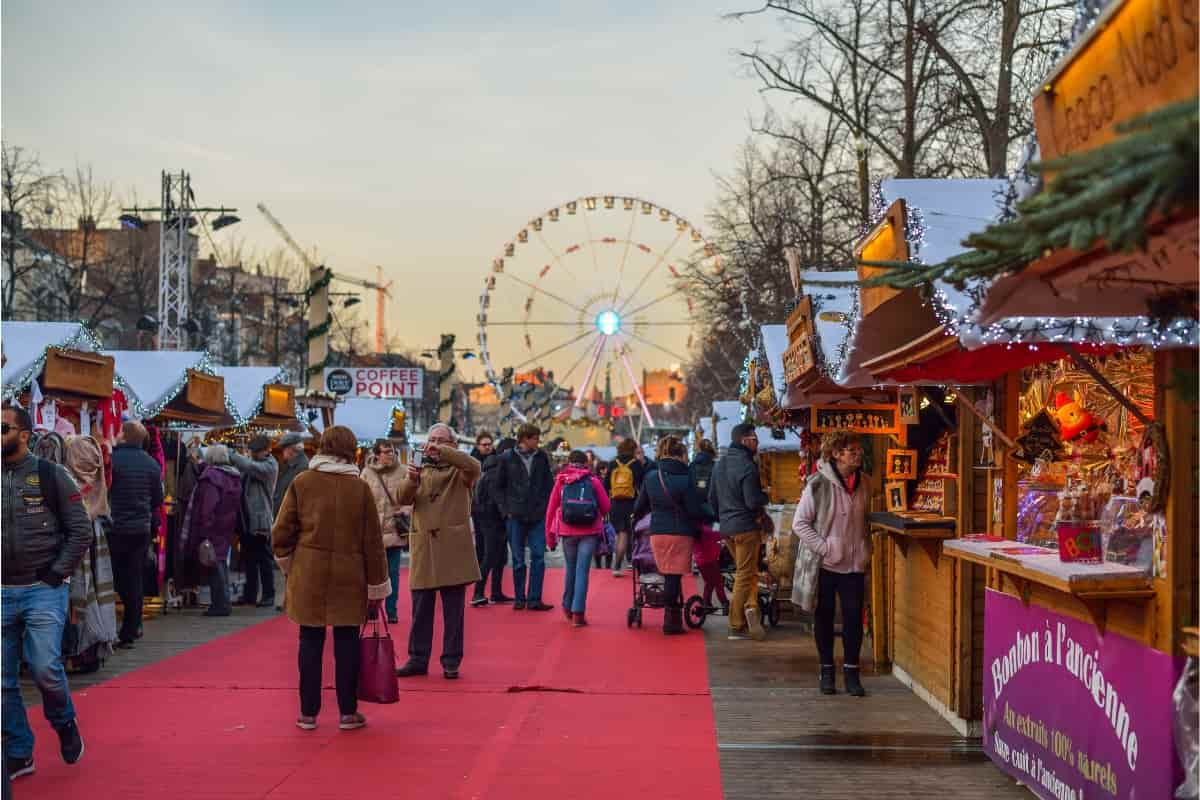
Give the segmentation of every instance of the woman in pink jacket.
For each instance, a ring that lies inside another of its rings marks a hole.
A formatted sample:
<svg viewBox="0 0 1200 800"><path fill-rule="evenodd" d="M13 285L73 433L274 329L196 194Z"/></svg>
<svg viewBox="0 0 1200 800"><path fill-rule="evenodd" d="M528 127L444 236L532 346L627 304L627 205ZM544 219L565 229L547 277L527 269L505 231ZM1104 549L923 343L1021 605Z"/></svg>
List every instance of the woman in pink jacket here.
<svg viewBox="0 0 1200 800"><path fill-rule="evenodd" d="M578 628L586 625L586 600L591 563L603 531L604 521L611 508L611 502L601 481L588 469L586 452L575 450L570 453L566 467L559 472L549 498L545 520L547 543L552 550L562 538L566 572L563 605L565 616Z"/></svg>

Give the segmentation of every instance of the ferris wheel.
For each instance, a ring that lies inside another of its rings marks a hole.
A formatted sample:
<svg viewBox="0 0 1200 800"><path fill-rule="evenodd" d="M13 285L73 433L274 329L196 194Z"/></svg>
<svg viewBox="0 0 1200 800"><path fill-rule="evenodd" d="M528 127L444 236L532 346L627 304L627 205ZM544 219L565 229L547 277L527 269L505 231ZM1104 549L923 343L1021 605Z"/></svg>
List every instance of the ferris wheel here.
<svg viewBox="0 0 1200 800"><path fill-rule="evenodd" d="M696 308L690 287L697 273L715 275L721 271L720 257L695 226L673 211L641 198L615 195L585 196L549 209L525 224L494 259L484 281L477 318L479 351L489 381L518 418L526 419L529 407L518 404L513 379L537 370L552 377L552 386L573 388L573 399L542 397L556 417L585 417L596 398L623 398L636 403L647 424L654 425L642 386L643 371L683 365L696 342Z"/></svg>

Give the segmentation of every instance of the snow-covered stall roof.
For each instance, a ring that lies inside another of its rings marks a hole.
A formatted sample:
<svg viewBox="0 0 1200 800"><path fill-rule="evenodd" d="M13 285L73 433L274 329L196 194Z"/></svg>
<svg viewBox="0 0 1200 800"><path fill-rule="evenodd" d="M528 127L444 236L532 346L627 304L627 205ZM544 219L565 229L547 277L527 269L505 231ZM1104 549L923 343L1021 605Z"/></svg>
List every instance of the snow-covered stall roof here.
<svg viewBox="0 0 1200 800"><path fill-rule="evenodd" d="M259 415L262 407L266 384L287 383L287 371L275 366L245 366L233 367L220 365L213 368L215 373L224 378L226 401L229 412L239 424L244 424Z"/></svg>
<svg viewBox="0 0 1200 800"><path fill-rule="evenodd" d="M122 388L131 409L141 419L148 419L156 416L183 391L187 383L187 370L191 369L208 374L214 374L207 353L200 351L158 351L104 351L115 359L115 381Z"/></svg>
<svg viewBox="0 0 1200 800"><path fill-rule="evenodd" d="M844 345L851 333L850 322L857 314L859 289L854 285L834 286L818 285L822 283L853 284L858 278L856 271L825 271L809 270L802 273L801 280L804 294L812 299L814 329L816 334L818 354L827 374L835 377L840 367L844 352Z"/></svg>
<svg viewBox="0 0 1200 800"><path fill-rule="evenodd" d="M786 391L787 384L784 373L783 357L788 345L787 325L762 325L761 330L762 351L766 359L776 397L782 399Z"/></svg>
<svg viewBox="0 0 1200 800"><path fill-rule="evenodd" d="M977 324L978 315L992 284L981 280L958 289L943 281L934 281L934 312L966 349L973 350L994 344L1055 342L1134 345L1197 347L1200 330L1194 321L1178 320L1161 327L1146 317L1008 317L986 325ZM961 242L1001 217L1008 181L995 179L895 179L880 183L885 205L904 198L910 219L912 258L926 264L936 264L969 250Z"/></svg>
<svg viewBox="0 0 1200 800"><path fill-rule="evenodd" d="M370 444L378 439L387 438L392 428L392 413L395 408L404 408L401 400L366 398L348 398L337 406L334 413L336 425L348 427L353 431L360 445Z"/></svg>
<svg viewBox="0 0 1200 800"><path fill-rule="evenodd" d="M0 345L6 360L0 374L3 390L3 398L7 401L29 386L31 382L42 370L45 364L47 350L51 347L87 352L97 352L102 348L99 341L83 324L64 322L14 322L4 322L0 335Z"/></svg>
<svg viewBox="0 0 1200 800"><path fill-rule="evenodd" d="M715 401L712 405L712 416L717 418L715 438L710 437L720 453L728 448L733 427L743 419L742 404L738 401ZM791 430L786 430L783 439L776 439L771 427L756 427L760 452L781 452L796 451L800 449L800 436ZM701 419L702 432L712 425L710 419L706 425L706 420Z"/></svg>

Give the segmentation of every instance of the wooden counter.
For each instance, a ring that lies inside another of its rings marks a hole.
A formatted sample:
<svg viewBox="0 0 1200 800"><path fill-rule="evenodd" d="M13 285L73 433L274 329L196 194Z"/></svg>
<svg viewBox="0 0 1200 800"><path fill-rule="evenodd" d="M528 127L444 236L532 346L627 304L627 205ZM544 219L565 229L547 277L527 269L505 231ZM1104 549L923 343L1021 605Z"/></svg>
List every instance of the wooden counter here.
<svg viewBox="0 0 1200 800"><path fill-rule="evenodd" d="M954 539L957 535L957 521L952 517L944 517L926 514L916 515L891 512L870 512L867 516L868 526L888 532L913 538L936 539Z"/></svg>
<svg viewBox="0 0 1200 800"><path fill-rule="evenodd" d="M1156 593L1151 580L1142 569L1114 563L1087 564L1061 561L1056 551L1024 545L1010 540L985 541L955 539L942 542L943 553L951 559L984 568L987 586L1020 598L1026 604L1033 603L1093 623L1102 634L1110 626L1119 633L1149 645L1153 644L1153 614L1148 613L1148 606L1156 601Z"/></svg>

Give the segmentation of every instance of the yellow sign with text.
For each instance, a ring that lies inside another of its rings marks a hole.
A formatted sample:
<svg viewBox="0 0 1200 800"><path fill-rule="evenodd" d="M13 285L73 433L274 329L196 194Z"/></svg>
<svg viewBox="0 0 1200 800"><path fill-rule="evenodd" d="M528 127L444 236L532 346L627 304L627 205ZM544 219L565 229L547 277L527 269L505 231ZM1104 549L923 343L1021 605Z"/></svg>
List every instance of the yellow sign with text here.
<svg viewBox="0 0 1200 800"><path fill-rule="evenodd" d="M1034 117L1043 160L1089 150L1119 138L1116 128L1120 123L1175 102L1195 97L1198 91L1198 46L1200 27L1200 0L1121 0L1100 19L1034 99Z"/></svg>

